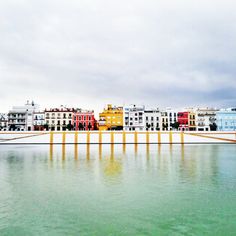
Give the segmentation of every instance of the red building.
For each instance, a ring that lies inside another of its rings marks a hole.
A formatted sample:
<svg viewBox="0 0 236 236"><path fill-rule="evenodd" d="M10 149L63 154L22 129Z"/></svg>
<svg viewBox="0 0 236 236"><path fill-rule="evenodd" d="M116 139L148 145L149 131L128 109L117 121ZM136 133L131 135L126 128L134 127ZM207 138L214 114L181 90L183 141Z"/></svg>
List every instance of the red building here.
<svg viewBox="0 0 236 236"><path fill-rule="evenodd" d="M178 112L178 113L177 117L178 115L179 130L184 131L190 130L189 129L189 112Z"/></svg>
<svg viewBox="0 0 236 236"><path fill-rule="evenodd" d="M88 111L78 110L78 111L74 113L73 122L74 122L74 126L76 131L81 130L95 130L96 128L96 121L94 115L94 111Z"/></svg>

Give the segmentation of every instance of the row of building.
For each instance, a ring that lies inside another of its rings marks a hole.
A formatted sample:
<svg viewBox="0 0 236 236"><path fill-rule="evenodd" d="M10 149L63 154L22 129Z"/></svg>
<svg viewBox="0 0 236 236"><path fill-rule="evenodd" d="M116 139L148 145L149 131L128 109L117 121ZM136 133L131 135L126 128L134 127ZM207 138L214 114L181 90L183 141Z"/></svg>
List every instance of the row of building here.
<svg viewBox="0 0 236 236"><path fill-rule="evenodd" d="M148 108L144 106L131 105L127 106L114 106L110 104L99 114L99 120L95 119L94 111L84 110L77 108L69 108L62 106L58 108L53 108L40 110L38 105L33 102L26 101L28 102L23 106L15 106L6 114L0 113L0 131L39 131L48 130L52 131L81 130L103 130L101 131L112 130L139 131L168 131L172 130L187 131L236 131L236 108L219 109L213 108L186 108L181 111L177 111L170 108L163 110L156 108Z"/></svg>

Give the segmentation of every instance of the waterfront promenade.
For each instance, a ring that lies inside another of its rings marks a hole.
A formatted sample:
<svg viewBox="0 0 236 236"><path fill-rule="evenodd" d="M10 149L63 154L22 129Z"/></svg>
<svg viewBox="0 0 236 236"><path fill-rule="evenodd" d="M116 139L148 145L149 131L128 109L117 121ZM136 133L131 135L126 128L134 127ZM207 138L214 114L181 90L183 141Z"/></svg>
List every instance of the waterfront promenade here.
<svg viewBox="0 0 236 236"><path fill-rule="evenodd" d="M231 132L197 132L163 131L140 131L136 132L128 131L75 131L53 132L49 131L31 132L11 132L0 132L0 144L68 144L185 144L214 143L236 143L236 132L231 131Z"/></svg>

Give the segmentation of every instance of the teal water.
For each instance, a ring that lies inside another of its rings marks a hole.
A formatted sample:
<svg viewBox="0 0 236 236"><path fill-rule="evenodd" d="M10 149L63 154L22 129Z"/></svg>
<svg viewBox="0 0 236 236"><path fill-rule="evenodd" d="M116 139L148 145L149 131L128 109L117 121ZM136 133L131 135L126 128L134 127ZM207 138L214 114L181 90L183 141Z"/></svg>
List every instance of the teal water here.
<svg viewBox="0 0 236 236"><path fill-rule="evenodd" d="M84 146L78 146L77 152L74 146L70 145L64 147L55 145L53 149L48 146L0 146L0 236L61 235L97 235L101 236L112 235L223 235L236 235L236 145L160 145L140 146L127 145L124 150L122 145L111 147L105 144L101 149L98 145Z"/></svg>

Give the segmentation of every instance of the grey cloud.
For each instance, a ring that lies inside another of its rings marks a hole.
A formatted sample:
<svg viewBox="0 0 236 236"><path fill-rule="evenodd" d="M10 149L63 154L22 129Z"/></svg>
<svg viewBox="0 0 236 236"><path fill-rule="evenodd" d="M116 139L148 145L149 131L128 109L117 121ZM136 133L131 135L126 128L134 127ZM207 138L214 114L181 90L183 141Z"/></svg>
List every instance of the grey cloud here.
<svg viewBox="0 0 236 236"><path fill-rule="evenodd" d="M132 0L115 2L106 0L82 0L78 1L52 0L35 1L31 0L10 0L0 2L0 78L1 86L0 90L1 108L6 110L13 104L23 102L29 98L35 99L44 107L50 103L54 106L64 104L100 109L108 102L114 102L120 104L137 102L149 104L184 106L188 104L204 104L209 105L218 103L228 106L236 103L233 91L236 87L235 70L236 58L235 43L236 39L235 12L236 3L230 0L190 1L183 0L177 1L165 0Z"/></svg>

